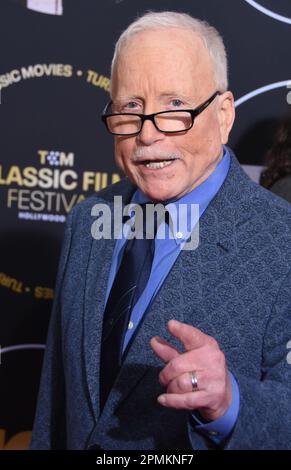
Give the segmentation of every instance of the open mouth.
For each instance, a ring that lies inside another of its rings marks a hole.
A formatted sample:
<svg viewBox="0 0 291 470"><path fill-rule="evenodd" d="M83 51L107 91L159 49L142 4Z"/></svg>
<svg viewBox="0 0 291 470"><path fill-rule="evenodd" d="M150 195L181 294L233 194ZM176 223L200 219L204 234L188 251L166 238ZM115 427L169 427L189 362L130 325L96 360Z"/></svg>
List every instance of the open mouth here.
<svg viewBox="0 0 291 470"><path fill-rule="evenodd" d="M157 161L159 160L153 161L148 160L143 162L143 165L150 169L161 169L166 167L172 164L175 160L173 159L169 160L163 160Z"/></svg>

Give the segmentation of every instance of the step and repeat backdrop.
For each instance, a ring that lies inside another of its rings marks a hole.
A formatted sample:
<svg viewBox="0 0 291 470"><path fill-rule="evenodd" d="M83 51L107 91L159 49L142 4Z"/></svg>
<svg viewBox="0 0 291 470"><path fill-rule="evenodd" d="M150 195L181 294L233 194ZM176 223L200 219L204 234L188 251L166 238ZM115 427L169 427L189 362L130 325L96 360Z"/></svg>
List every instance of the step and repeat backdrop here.
<svg viewBox="0 0 291 470"><path fill-rule="evenodd" d="M148 10L172 10L186 12L208 21L218 29L225 39L230 63L230 88L235 94L237 116L230 143L244 167L254 180L258 180L265 152L271 144L277 123L291 108L291 0L152 0L0 0L0 284L0 449L24 449L29 445L47 330L54 293L54 286L66 216L75 204L102 188L120 179L121 175L114 163L112 140L101 123L100 114L109 98L110 64L115 42L127 25L140 14Z"/></svg>

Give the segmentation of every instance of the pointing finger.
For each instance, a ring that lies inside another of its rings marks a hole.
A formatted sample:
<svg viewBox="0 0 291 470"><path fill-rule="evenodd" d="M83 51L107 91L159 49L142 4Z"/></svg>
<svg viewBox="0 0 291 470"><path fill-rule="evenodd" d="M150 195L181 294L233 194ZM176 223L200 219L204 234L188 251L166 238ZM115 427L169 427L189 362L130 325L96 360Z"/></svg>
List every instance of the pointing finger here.
<svg viewBox="0 0 291 470"><path fill-rule="evenodd" d="M153 338L152 338L150 342L150 344L152 348L155 353L163 362L167 363L171 360L180 355L180 352L172 345L163 339L157 336Z"/></svg>
<svg viewBox="0 0 291 470"><path fill-rule="evenodd" d="M180 322L176 320L170 320L168 323L168 329L171 335L180 341L181 341L187 351L201 347L208 341L210 337L197 328L187 324Z"/></svg>

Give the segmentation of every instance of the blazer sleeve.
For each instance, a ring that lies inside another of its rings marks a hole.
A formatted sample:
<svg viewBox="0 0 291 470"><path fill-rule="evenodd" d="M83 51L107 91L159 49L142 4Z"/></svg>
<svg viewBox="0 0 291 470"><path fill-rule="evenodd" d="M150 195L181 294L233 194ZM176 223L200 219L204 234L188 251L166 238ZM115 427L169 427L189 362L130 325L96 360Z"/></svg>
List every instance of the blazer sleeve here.
<svg viewBox="0 0 291 470"><path fill-rule="evenodd" d="M262 358L261 380L257 380L235 373L239 385L240 393L240 409L238 419L234 430L225 448L230 449L273 449L277 450L284 449L291 449L291 365L288 354L288 345L291 339L291 270L282 284L275 302L265 331Z"/></svg>
<svg viewBox="0 0 291 470"><path fill-rule="evenodd" d="M36 450L62 449L66 448L66 427L65 420L66 412L65 389L62 352L61 317L61 297L62 285L70 250L72 229L72 214L70 214L67 219L64 239L62 247L57 276L55 293L47 340L47 344L44 356L39 392L30 448Z"/></svg>

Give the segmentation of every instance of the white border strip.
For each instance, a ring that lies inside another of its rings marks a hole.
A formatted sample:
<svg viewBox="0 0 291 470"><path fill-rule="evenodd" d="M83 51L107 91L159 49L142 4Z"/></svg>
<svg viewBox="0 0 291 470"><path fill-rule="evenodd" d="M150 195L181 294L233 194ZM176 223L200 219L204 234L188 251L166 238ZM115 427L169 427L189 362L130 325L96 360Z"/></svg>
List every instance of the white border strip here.
<svg viewBox="0 0 291 470"><path fill-rule="evenodd" d="M291 24L291 18L286 17L276 13L271 10L268 9L257 3L256 1L252 0L245 0L246 2L259 11L264 14L276 20L289 24Z"/></svg>
<svg viewBox="0 0 291 470"><path fill-rule="evenodd" d="M256 96L275 89L283 87L290 88L291 88L291 79L288 80L274 83L258 88L253 91L248 93L237 100L235 102L235 106L237 107Z"/></svg>

